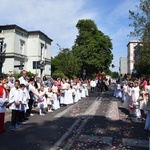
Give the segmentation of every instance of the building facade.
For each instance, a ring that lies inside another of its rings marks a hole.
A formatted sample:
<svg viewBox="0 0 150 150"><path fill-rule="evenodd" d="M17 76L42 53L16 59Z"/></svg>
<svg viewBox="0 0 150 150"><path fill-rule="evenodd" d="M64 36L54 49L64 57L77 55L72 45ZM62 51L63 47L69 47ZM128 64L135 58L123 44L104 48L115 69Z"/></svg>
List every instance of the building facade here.
<svg viewBox="0 0 150 150"><path fill-rule="evenodd" d="M51 76L51 52L50 54L51 49L51 45L52 39L51 39L46 35L40 31L27 31L24 29L16 25L6 25L4 26L0 26L0 55L1 59L0 64L0 71L7 74L10 72L18 73L23 69L31 72L37 75L38 76L42 76L44 75Z"/></svg>
<svg viewBox="0 0 150 150"><path fill-rule="evenodd" d="M120 74L124 75L127 74L127 58L121 57L120 58L120 63L119 61L120 70Z"/></svg>
<svg viewBox="0 0 150 150"><path fill-rule="evenodd" d="M132 74L132 72L134 68L134 60L135 62L134 57L134 53L136 45L140 42L138 41L130 41L127 45L127 73Z"/></svg>

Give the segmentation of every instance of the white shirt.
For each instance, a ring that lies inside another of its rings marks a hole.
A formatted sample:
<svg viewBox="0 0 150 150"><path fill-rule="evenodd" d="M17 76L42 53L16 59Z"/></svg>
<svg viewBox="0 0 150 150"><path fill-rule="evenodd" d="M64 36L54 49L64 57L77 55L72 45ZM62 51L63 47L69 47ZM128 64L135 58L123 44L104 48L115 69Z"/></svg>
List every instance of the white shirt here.
<svg viewBox="0 0 150 150"><path fill-rule="evenodd" d="M18 88L17 90L14 86L10 91L9 95L9 99L10 107L9 106L10 109L19 110L19 108L15 106L15 103L13 102L18 102L16 103L21 102L22 102L22 97L23 99L22 94L22 93L21 89Z"/></svg>

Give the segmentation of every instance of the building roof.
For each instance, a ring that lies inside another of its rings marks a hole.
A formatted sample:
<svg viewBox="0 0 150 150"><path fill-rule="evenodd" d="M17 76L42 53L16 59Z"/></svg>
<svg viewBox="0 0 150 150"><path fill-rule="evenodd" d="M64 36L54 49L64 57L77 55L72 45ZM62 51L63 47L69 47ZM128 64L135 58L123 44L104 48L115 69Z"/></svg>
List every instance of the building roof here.
<svg viewBox="0 0 150 150"><path fill-rule="evenodd" d="M15 29L19 29L25 32L29 35L42 35L46 38L51 42L54 41L47 36L47 35L40 31L28 31L20 27L15 24L11 24L13 25L0 25L0 31L3 30L8 30Z"/></svg>
<svg viewBox="0 0 150 150"><path fill-rule="evenodd" d="M29 31L28 34L31 35L41 35L48 39L50 42L54 41L47 36L47 35L42 32L38 30L39 31Z"/></svg>
<svg viewBox="0 0 150 150"><path fill-rule="evenodd" d="M139 43L141 41L137 40L131 40L133 41L129 41L127 45L127 46L131 43Z"/></svg>

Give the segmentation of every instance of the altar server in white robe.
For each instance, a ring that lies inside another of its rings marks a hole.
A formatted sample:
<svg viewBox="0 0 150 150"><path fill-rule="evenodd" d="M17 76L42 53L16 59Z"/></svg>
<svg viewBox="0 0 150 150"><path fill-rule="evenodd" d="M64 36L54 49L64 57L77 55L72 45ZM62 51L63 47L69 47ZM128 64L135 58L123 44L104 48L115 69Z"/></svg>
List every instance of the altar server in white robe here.
<svg viewBox="0 0 150 150"><path fill-rule="evenodd" d="M20 88L19 89L20 83L20 81L19 80L15 80L15 82L14 87L10 90L9 97L9 102L10 104L9 109L13 110L12 111L11 121L12 127L11 125L11 130L15 130L13 129L20 127L19 122L19 107L22 101L22 92Z"/></svg>

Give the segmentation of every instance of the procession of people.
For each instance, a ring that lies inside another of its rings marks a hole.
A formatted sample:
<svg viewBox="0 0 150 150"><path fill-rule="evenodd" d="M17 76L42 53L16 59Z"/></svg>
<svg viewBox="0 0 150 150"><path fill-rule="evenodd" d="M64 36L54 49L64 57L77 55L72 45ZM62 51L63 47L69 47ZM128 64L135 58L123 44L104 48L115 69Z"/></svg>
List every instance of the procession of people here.
<svg viewBox="0 0 150 150"><path fill-rule="evenodd" d="M57 79L47 79L45 75L42 80L38 77L33 76L29 78L27 76L27 70L22 70L20 78L16 79L11 75L8 77L3 74L0 75L0 133L3 133L5 131L4 126L4 122L6 110L6 107L11 110L11 130L14 130L20 127L21 124L25 124L29 117L35 116L32 109L36 106L38 113L41 117L58 109L63 106L65 106L76 103L82 99L89 96L89 92L93 93L94 92L107 92L109 88L111 81L107 78L101 75L105 75L98 74L95 78L87 80L87 79L83 80L78 78L72 79L67 79L58 77ZM145 121L145 130L150 130L150 79L140 78L140 79L120 81L118 78L114 84L114 96L122 101L122 107L127 110L129 115L135 116L138 120Z"/></svg>
<svg viewBox="0 0 150 150"><path fill-rule="evenodd" d="M150 131L150 78L138 78L131 80L126 80L122 81L119 79L117 79L115 84L114 85L114 96L122 101L122 106L120 106L126 110L127 110L129 116L135 117L138 121L145 121L145 128L143 129Z"/></svg>
<svg viewBox="0 0 150 150"><path fill-rule="evenodd" d="M0 133L4 132L4 119L5 117L6 107L12 110L11 115L11 130L15 130L15 129L20 127L21 124L25 124L29 116L34 116L33 110L32 110L35 105L37 106L38 112L40 116L44 116L47 113L53 112L54 111L58 109L62 106L65 106L76 103L82 99L80 98L86 98L89 94L88 85L88 81L86 80L82 80L77 78L72 80L72 79L57 78L56 80L47 80L45 76L44 76L42 80L40 80L34 77L28 78L27 75L27 71L23 70L21 73L22 75L19 79L15 79L11 76L8 77L4 75L0 75L0 122L3 122L0 126ZM45 113L44 110L48 111Z"/></svg>

